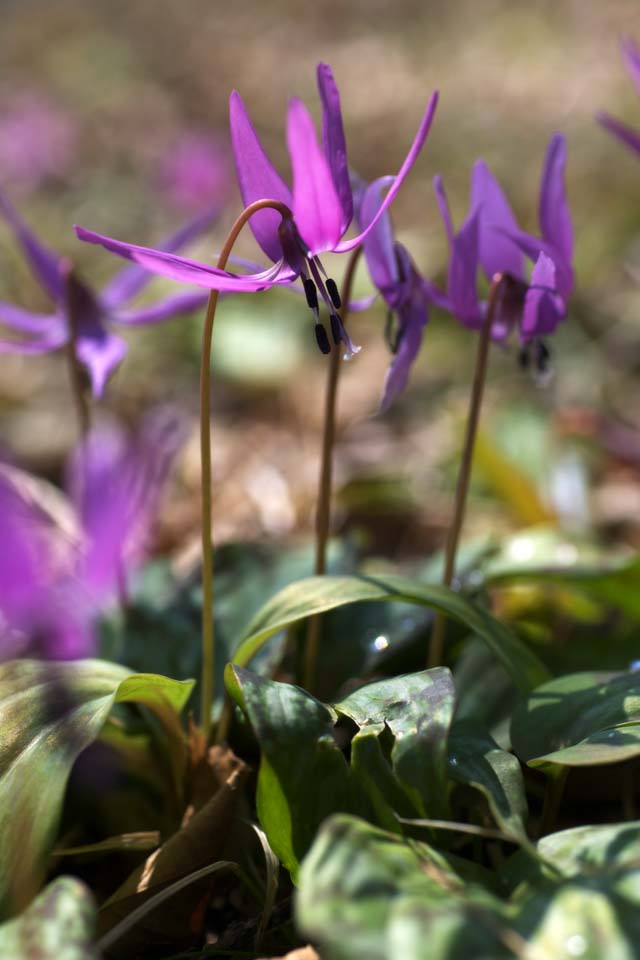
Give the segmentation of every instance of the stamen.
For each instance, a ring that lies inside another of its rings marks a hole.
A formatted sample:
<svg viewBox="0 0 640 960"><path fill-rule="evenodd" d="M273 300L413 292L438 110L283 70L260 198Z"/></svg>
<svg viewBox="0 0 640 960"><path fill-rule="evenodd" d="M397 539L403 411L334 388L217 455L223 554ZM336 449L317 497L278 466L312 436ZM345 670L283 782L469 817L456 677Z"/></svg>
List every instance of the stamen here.
<svg viewBox="0 0 640 960"><path fill-rule="evenodd" d="M330 316L331 328L332 336L335 344L337 345L344 339L342 323L340 319L337 315L332 313Z"/></svg>
<svg viewBox="0 0 640 960"><path fill-rule="evenodd" d="M545 374L549 371L551 358L551 352L543 340L536 340L536 368L538 373Z"/></svg>
<svg viewBox="0 0 640 960"><path fill-rule="evenodd" d="M318 322L315 326L315 333L317 344L321 352L326 355L331 352L331 348L327 333L323 325Z"/></svg>
<svg viewBox="0 0 640 960"><path fill-rule="evenodd" d="M317 312L319 307L316 284L314 282L311 278L305 278L303 282L305 294L308 306L312 311Z"/></svg>
<svg viewBox="0 0 640 960"><path fill-rule="evenodd" d="M522 370L527 370L530 365L530 348L528 344L521 348L518 357L518 361L519 365Z"/></svg>
<svg viewBox="0 0 640 960"><path fill-rule="evenodd" d="M326 288L332 303L336 310L340 310L342 303L337 286L334 280L330 278L327 278L326 283Z"/></svg>

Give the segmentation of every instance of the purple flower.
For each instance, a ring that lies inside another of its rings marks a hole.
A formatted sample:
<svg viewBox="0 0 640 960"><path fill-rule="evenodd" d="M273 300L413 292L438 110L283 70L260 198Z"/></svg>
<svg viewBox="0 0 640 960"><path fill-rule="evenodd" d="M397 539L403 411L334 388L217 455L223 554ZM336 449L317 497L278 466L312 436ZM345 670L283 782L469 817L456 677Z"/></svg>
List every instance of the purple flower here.
<svg viewBox="0 0 640 960"><path fill-rule="evenodd" d="M23 220L4 195L0 192L0 214L8 224L29 263L35 277L54 305L54 313L40 315L0 301L0 323L20 335L20 339L0 339L0 353L42 354L58 350L67 344L74 332L77 357L89 374L94 395L98 397L103 393L107 380L122 360L127 350L125 341L110 331L112 323L128 327L164 321L182 313L203 307L207 296L197 291L172 296L150 306L132 307L128 304L145 286L151 277L139 266L123 268L100 292L91 289L78 278L69 260L54 253L44 246ZM165 251L178 250L205 229L213 221L213 211L191 221L166 240L162 246Z"/></svg>
<svg viewBox="0 0 640 960"><path fill-rule="evenodd" d="M175 142L162 158L158 180L159 189L175 209L191 216L206 206L221 205L228 188L229 168L227 153L216 138L197 131L192 131L184 134Z"/></svg>
<svg viewBox="0 0 640 960"><path fill-rule="evenodd" d="M76 231L80 239L102 245L110 251L140 264L149 270L178 281L195 283L208 289L233 292L256 292L272 285L289 284L299 278L303 280L307 301L314 314L317 342L324 353L330 350L327 334L319 320L318 293L329 310L334 341L344 340L349 357L355 350L337 314L340 304L335 282L328 280L318 255L329 252L344 253L352 250L360 244L392 201L417 157L429 131L437 103L436 92L430 99L413 143L376 216L366 229L351 240L343 239L353 218L353 203L339 95L330 67L320 63L317 73L323 120L322 147L318 142L312 118L304 104L295 98L290 101L287 122L287 142L293 174L292 190L281 178L268 159L239 94L234 91L230 98L231 139L242 198L246 206L259 199L269 198L281 202L293 211L293 220L284 220L275 210L263 210L253 215L250 224L257 242L273 265L265 270L240 276L199 263L109 238L78 227Z"/></svg>
<svg viewBox="0 0 640 960"><path fill-rule="evenodd" d="M628 147L640 155L640 130L635 129L616 119L606 112L602 111L595 115L599 123ZM621 50L624 62L639 95L640 93L640 48L628 37L621 42Z"/></svg>
<svg viewBox="0 0 640 960"><path fill-rule="evenodd" d="M71 539L27 495L16 471L0 467L0 534L3 546L0 556L0 658L5 659L34 647L44 657L66 659L90 655L95 651L94 622L99 611L124 590L127 575L144 556L148 535L168 473L184 437L183 423L171 412L159 411L146 418L137 437L126 437L120 430L104 428L94 431L72 457L69 469L70 496L77 518L77 535Z"/></svg>
<svg viewBox="0 0 640 960"><path fill-rule="evenodd" d="M519 329L520 342L526 347L522 358L528 360L528 343L537 341L537 356L541 369L546 363L549 353L540 338L552 333L566 315L569 298L574 286L573 259L573 230L565 192L564 174L566 162L566 147L564 137L556 133L549 143L542 175L539 202L540 237L530 235L520 230L505 195L483 160L476 161L472 172L470 212L457 234L454 230L441 177L435 177L434 187L450 245L450 258L447 289L450 311L465 325L476 330L482 327L488 306L478 295L477 275L480 268L490 283L497 275L503 277L497 292L499 299L492 335L495 340L504 341L513 329ZM532 260L534 264L529 280L525 271L524 256Z"/></svg>
<svg viewBox="0 0 640 960"><path fill-rule="evenodd" d="M364 240L364 253L371 279L388 306L390 317L396 316L396 330L389 339L394 358L387 372L380 407L381 412L385 412L406 387L411 368L421 346L423 330L429 318L429 306L433 303L443 306L449 305L445 295L421 276L406 248L395 239L389 213L385 212L377 221ZM363 184L355 193L356 214L361 229L365 229L374 219L382 203L382 191L388 184L388 178L382 178L367 186Z"/></svg>
<svg viewBox="0 0 640 960"><path fill-rule="evenodd" d="M24 92L14 96L7 104L0 107L0 181L11 184L17 192L28 193L50 178L64 176L73 161L76 136L75 126L70 115L60 107L37 93Z"/></svg>

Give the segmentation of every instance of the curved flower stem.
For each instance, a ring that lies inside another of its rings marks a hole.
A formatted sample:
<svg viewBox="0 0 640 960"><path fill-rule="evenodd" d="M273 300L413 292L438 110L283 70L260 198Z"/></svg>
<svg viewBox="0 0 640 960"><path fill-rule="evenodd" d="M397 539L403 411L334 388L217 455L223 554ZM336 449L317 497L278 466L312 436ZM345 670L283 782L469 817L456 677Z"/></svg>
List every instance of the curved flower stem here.
<svg viewBox="0 0 640 960"><path fill-rule="evenodd" d="M85 441L91 429L91 414L82 369L79 362L77 349L78 327L72 285L67 283L65 295L69 338L65 348L65 352L69 374L70 384L77 416L80 440Z"/></svg>
<svg viewBox="0 0 640 960"><path fill-rule="evenodd" d="M486 317L479 337L462 458L458 475L455 498L454 513L446 544L443 586L450 587L453 580L457 551L464 519L475 443L485 386L492 327L500 295L503 278L501 274L496 274L493 279L488 298ZM441 665L443 656L446 615L438 611L435 617L429 645L427 664L429 668Z"/></svg>
<svg viewBox="0 0 640 960"><path fill-rule="evenodd" d="M207 742L210 736L215 676L215 650L213 600L213 568L210 411L211 401L211 351L213 327L219 292L211 290L207 306L202 341L200 377L200 440L201 462L202 538L202 579L203 601L202 626L201 713L201 722L204 735ZM247 206L236 220L228 234L217 261L217 269L225 269L232 249L242 229L254 213L267 208L276 210L285 219L290 219L293 215L286 205L276 200L262 199Z"/></svg>
<svg viewBox="0 0 640 960"><path fill-rule="evenodd" d="M316 531L314 575L324 575L326 567L326 554L330 528L332 481L333 451L335 440L337 391L341 360L341 344L333 344L330 356L326 390L322 448L316 517ZM308 621L303 674L303 684L308 691L311 687L315 672L321 617L315 616ZM355 272L363 247L358 245L353 251L348 261L342 286L341 296L342 306L340 315L344 326L347 320Z"/></svg>

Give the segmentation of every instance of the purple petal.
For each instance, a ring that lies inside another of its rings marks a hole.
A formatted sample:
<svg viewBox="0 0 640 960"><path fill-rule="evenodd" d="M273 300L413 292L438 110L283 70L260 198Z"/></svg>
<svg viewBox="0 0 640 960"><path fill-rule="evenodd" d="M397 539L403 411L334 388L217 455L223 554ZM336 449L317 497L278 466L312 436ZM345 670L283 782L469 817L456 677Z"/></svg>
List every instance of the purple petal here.
<svg viewBox="0 0 640 960"><path fill-rule="evenodd" d="M390 217L387 212L378 219L373 229L367 236L364 242L364 252L371 280L382 293L392 290L399 280L399 272L394 247L394 236ZM361 229L365 229L374 219L383 201L382 190L391 178L384 178L375 181L364 191L358 212L358 224Z"/></svg>
<svg viewBox="0 0 640 960"><path fill-rule="evenodd" d="M41 334L49 332L60 325L60 318L55 314L42 314L31 312L4 302L0 300L0 323L20 332L32 334Z"/></svg>
<svg viewBox="0 0 640 960"><path fill-rule="evenodd" d="M55 332L37 339L27 340L0 340L0 354L41 355L47 353L54 352L64 346L67 341L67 333L61 328Z"/></svg>
<svg viewBox="0 0 640 960"><path fill-rule="evenodd" d="M636 153L640 154L640 131L637 130L618 120L605 112L600 112L596 114L596 119L600 125L606 129L625 145Z"/></svg>
<svg viewBox="0 0 640 960"><path fill-rule="evenodd" d="M136 309L118 311L111 316L115 322L130 326L140 326L165 321L177 316L205 308L209 297L207 293L194 292L174 295L149 306Z"/></svg>
<svg viewBox="0 0 640 960"><path fill-rule="evenodd" d="M453 248L455 234L449 206L441 175L435 175L433 182L434 190L440 213L445 229L450 248Z"/></svg>
<svg viewBox="0 0 640 960"><path fill-rule="evenodd" d="M521 339L524 344L533 338L553 333L556 327L565 315L566 311L563 300L555 293L556 283L556 270L553 260L541 251L532 273L531 282L525 298L521 328Z"/></svg>
<svg viewBox="0 0 640 960"><path fill-rule="evenodd" d="M566 163L566 140L561 134L555 134L551 139L547 150L541 182L539 209L539 219L543 238L548 244L559 252L566 263L571 263L573 256L573 229L567 201L564 175Z"/></svg>
<svg viewBox="0 0 640 960"><path fill-rule="evenodd" d="M398 192L419 154L429 132L438 102L438 92L434 91L429 101L418 130L407 156L398 173L395 177L393 183L380 207L376 216L366 229L353 239L340 243L335 247L336 252L347 252L358 246L373 228L382 214L390 205Z"/></svg>
<svg viewBox="0 0 640 960"><path fill-rule="evenodd" d="M290 191L270 162L252 124L240 95L234 90L229 100L231 138L240 190L245 207L257 200L266 198L280 201L290 208L292 207L292 197ZM264 252L273 262L277 262L282 255L278 234L278 229L281 219L280 214L272 210L260 211L251 218L250 226L256 240Z"/></svg>
<svg viewBox="0 0 640 960"><path fill-rule="evenodd" d="M481 206L481 213L479 221L479 259L487 278L491 281L496 273L507 273L518 279L522 279L524 272L524 264L521 252L506 234L517 231L518 225L504 193L484 161L480 160L474 164L472 175L471 198L471 210Z"/></svg>
<svg viewBox="0 0 640 960"><path fill-rule="evenodd" d="M105 285L100 294L100 298L104 305L111 308L119 306L136 296L151 279L148 271L138 266L130 266L121 270ZM210 227L218 215L218 208L212 208L183 225L179 230L168 236L158 244L158 249L170 253L177 252Z"/></svg>
<svg viewBox="0 0 640 960"><path fill-rule="evenodd" d="M107 380L126 354L127 346L123 340L109 332L105 322L108 315L91 290L70 271L67 276L67 308L70 328L75 331L75 346L77 359L86 367L91 381L93 396L98 397L102 396Z"/></svg>
<svg viewBox="0 0 640 960"><path fill-rule="evenodd" d="M252 274L239 276L216 269L208 265L161 251L131 244L101 235L75 225L76 235L83 241L100 245L119 256L140 264L152 273L164 276L170 279L200 286L209 289L232 292L255 292L271 286L290 282L294 276L290 270L282 270L273 277L273 271L267 271L262 274Z"/></svg>
<svg viewBox="0 0 640 960"><path fill-rule="evenodd" d="M511 235L511 239L516 243L527 257L535 263L542 251L553 261L556 271L556 285L558 293L567 301L572 292L574 284L574 274L571 262L565 262L558 249L548 244L545 240L521 231Z"/></svg>
<svg viewBox="0 0 640 960"><path fill-rule="evenodd" d="M79 574L97 603L103 602L117 591L132 564L139 562L146 547L149 533L170 468L185 436L184 422L173 413L164 410L145 417L138 435L129 439L118 428L103 428L92 433L74 455L69 465L68 484L81 516L87 546L79 564Z"/></svg>
<svg viewBox="0 0 640 960"><path fill-rule="evenodd" d="M621 49L626 68L629 73L639 95L640 95L640 49L631 38L625 38L621 43Z"/></svg>
<svg viewBox="0 0 640 960"><path fill-rule="evenodd" d="M476 209L467 219L454 239L448 274L448 293L454 313L463 324L475 329L481 325L483 314L477 294L477 273L479 261L479 224L480 210Z"/></svg>
<svg viewBox="0 0 640 960"><path fill-rule="evenodd" d="M419 297L413 297L407 305L400 310L400 324L401 336L398 350L387 372L380 407L380 412L386 412L398 396L406 388L411 368L419 352L422 340L423 331L428 319L428 310L426 301Z"/></svg>
<svg viewBox="0 0 640 960"><path fill-rule="evenodd" d="M321 63L317 69L317 82L323 110L323 140L324 152L330 167L334 185L342 207L341 235L344 235L352 220L354 206L348 165L346 143L343 126L339 92L330 67Z"/></svg>
<svg viewBox="0 0 640 960"><path fill-rule="evenodd" d="M60 272L62 258L45 248L10 203L4 194L0 191L0 212L10 226L28 261L35 276L52 299L57 303L62 302L64 295L64 283Z"/></svg>
<svg viewBox="0 0 640 960"><path fill-rule="evenodd" d="M312 254L334 250L341 236L343 212L327 161L318 144L312 118L302 101L294 97L290 103L287 122L287 143L292 165L293 179L293 210L295 222L299 232Z"/></svg>

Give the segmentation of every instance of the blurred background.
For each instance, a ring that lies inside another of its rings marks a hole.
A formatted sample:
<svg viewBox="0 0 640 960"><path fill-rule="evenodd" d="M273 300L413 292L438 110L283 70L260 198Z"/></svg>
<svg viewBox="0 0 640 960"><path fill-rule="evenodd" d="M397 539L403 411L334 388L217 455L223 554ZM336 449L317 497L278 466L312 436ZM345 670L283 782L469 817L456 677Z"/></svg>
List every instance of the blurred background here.
<svg viewBox="0 0 640 960"><path fill-rule="evenodd" d="M287 98L297 93L319 117L314 68L320 59L331 64L340 87L351 166L367 179L398 170L432 89L441 90L440 107L426 148L393 208L394 227L427 278L443 283L446 275L446 243L430 184L442 172L457 225L467 212L470 166L482 155L503 184L522 227L536 231L539 176L548 139L555 130L568 135L568 187L577 240L577 287L568 319L553 341L554 376L542 387L517 366L517 352L494 348L467 528L469 537L540 523L625 546L640 546L640 325L640 162L594 122L594 113L603 108L632 124L640 124L640 104L618 53L622 36L640 37L638 0L523 2L512 0L357 0L298 5L284 0L223 4L206 0L1 0L0 185L45 243L72 259L87 282L100 285L121 265L105 252L75 240L73 222L147 246L212 202L221 212L210 234L193 246L193 256L210 261L240 208L228 146L227 105L230 90L240 90L271 158L288 177L284 132ZM225 299L215 329L214 452L218 543L239 539L295 540L311 530L318 462L326 362L317 351L305 303L289 293L275 292ZM341 370L336 528L353 531L366 551L393 557L422 556L441 546L447 526L475 348L475 336L434 311L409 388L387 415L376 413L389 356L384 340L384 308L377 306L351 320L354 340L365 349ZM131 349L95 415L134 424L150 405L173 400L195 423L157 532L157 547L184 559L197 549L198 509L197 380L201 315L126 333ZM0 356L0 446L13 463L58 483L77 433L64 358L59 354L42 357ZM0 225L0 298L34 311L49 308L5 227ZM237 251L248 258L261 259L247 230ZM145 298L169 293L171 285L155 280ZM370 289L364 268L356 282L359 295ZM344 263L327 264L338 280Z"/></svg>

